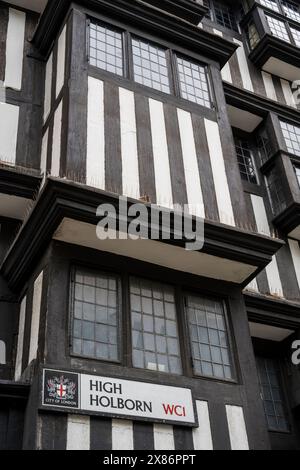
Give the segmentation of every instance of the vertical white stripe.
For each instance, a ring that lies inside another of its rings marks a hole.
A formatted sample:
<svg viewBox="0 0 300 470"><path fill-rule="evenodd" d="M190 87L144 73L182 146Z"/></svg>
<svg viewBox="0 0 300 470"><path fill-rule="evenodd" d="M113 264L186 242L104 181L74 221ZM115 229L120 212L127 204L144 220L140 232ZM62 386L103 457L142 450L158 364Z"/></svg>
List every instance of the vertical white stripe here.
<svg viewBox="0 0 300 470"><path fill-rule="evenodd" d="M86 172L87 184L100 189L105 189L105 138L104 115L104 86L102 81L89 77L88 82L88 118L87 141L87 165Z"/></svg>
<svg viewBox="0 0 300 470"><path fill-rule="evenodd" d="M171 179L169 157L164 113L163 104L157 100L149 99L150 117L151 123L152 139L154 163L157 198L157 204L163 206L172 208L173 204L173 199Z"/></svg>
<svg viewBox="0 0 300 470"><path fill-rule="evenodd" d="M239 66L242 79L243 87L247 90L253 92L254 90L251 77L250 74L246 55L245 53L244 46L242 42L234 38L233 40L235 43L239 45L239 47L236 52Z"/></svg>
<svg viewBox="0 0 300 470"><path fill-rule="evenodd" d="M208 403L204 401L197 401L196 404L197 411L199 424L198 428L193 429L193 434L194 450L210 451L213 450L213 445L209 412Z"/></svg>
<svg viewBox="0 0 300 470"><path fill-rule="evenodd" d="M62 31L58 41L57 63L57 68L56 89L56 98L57 98L64 84L65 80L65 69L66 47L66 25L65 25Z"/></svg>
<svg viewBox="0 0 300 470"><path fill-rule="evenodd" d="M44 107L44 122L46 121L48 117L51 110L52 85L53 73L53 53L51 53L51 54L46 65L45 78L45 86Z"/></svg>
<svg viewBox="0 0 300 470"><path fill-rule="evenodd" d="M52 151L51 174L51 176L58 177L60 176L60 172L61 150L61 144L62 122L62 101L61 101L55 113L54 122L53 132Z"/></svg>
<svg viewBox="0 0 300 470"><path fill-rule="evenodd" d="M67 451L79 451L90 450L90 416L68 415L67 432Z"/></svg>
<svg viewBox="0 0 300 470"><path fill-rule="evenodd" d="M231 83L233 82L230 67L229 62L227 62L221 71L222 79L227 82ZM222 37L224 36L222 32L218 30L214 29L213 32L217 35Z"/></svg>
<svg viewBox="0 0 300 470"><path fill-rule="evenodd" d="M283 79L280 79L283 92L287 105L292 107L297 108L297 105L292 91L291 86L289 82Z"/></svg>
<svg viewBox="0 0 300 470"><path fill-rule="evenodd" d="M268 98L273 100L278 101L275 89L273 80L272 75L266 72L262 71L262 76L266 92Z"/></svg>
<svg viewBox="0 0 300 470"><path fill-rule="evenodd" d="M168 425L154 424L154 449L157 450L174 450L175 448L174 435L173 431L173 427Z"/></svg>
<svg viewBox="0 0 300 470"><path fill-rule="evenodd" d="M231 445L231 449L235 451L244 450L244 451L249 450L249 446L248 439L245 422L244 415L242 407L234 406L226 406L226 410L229 432L230 439Z"/></svg>
<svg viewBox="0 0 300 470"><path fill-rule="evenodd" d="M6 45L6 57L5 80L5 87L17 90L21 90L22 86L23 65L24 49L25 33L26 15L25 13L15 9L9 8L9 17L7 34Z"/></svg>
<svg viewBox="0 0 300 470"><path fill-rule="evenodd" d="M181 140L186 186L188 199L188 203L190 206L190 213L196 216L204 218L205 217L205 213L202 189L201 185L197 155L196 151L192 121L190 113L180 109L177 109L178 118Z"/></svg>
<svg viewBox="0 0 300 470"><path fill-rule="evenodd" d="M15 164L16 160L17 140L18 133L19 115L19 107L9 104L4 103L0 103L0 161L4 162L8 164Z"/></svg>
<svg viewBox="0 0 300 470"><path fill-rule="evenodd" d="M289 239L289 245L295 270L299 288L300 290L300 253L299 242L295 240Z"/></svg>
<svg viewBox="0 0 300 470"><path fill-rule="evenodd" d="M39 336L40 319L41 307L42 294L43 278L43 272L40 273L34 284L32 311L31 325L30 342L29 359L28 364L30 364L37 356Z"/></svg>
<svg viewBox="0 0 300 470"><path fill-rule="evenodd" d="M258 284L256 279L254 279L246 288L246 290L253 291L258 293L259 291Z"/></svg>
<svg viewBox="0 0 300 470"><path fill-rule="evenodd" d="M133 435L133 424L131 421L112 419L112 450L134 450Z"/></svg>
<svg viewBox="0 0 300 470"><path fill-rule="evenodd" d="M255 218L258 232L259 233L266 236L271 236L271 234L266 211L264 201L262 197L254 195L251 195L251 199ZM271 263L267 266L266 271L267 276L270 290L270 293L278 295L283 297L283 290L278 268L276 256L274 256Z"/></svg>
<svg viewBox="0 0 300 470"><path fill-rule="evenodd" d="M123 194L127 196L139 199L140 197L139 168L137 141L137 133L136 122L135 105L134 92L121 88L119 89L120 109L121 135L122 169L123 179Z"/></svg>
<svg viewBox="0 0 300 470"><path fill-rule="evenodd" d="M15 369L15 381L19 381L21 377L22 373L23 348L24 344L24 333L25 327L26 311L26 307L27 297L24 297L21 303L19 317L18 339L17 348L16 364Z"/></svg>
<svg viewBox="0 0 300 470"><path fill-rule="evenodd" d="M205 125L212 169L218 207L219 211L220 221L225 224L231 225L235 225L235 221L226 172L218 125L216 122L205 119Z"/></svg>
<svg viewBox="0 0 300 470"><path fill-rule="evenodd" d="M270 293L276 295L280 297L284 297L283 289L280 277L279 272L276 256L273 256L272 262L266 267L266 271L270 290Z"/></svg>
<svg viewBox="0 0 300 470"><path fill-rule="evenodd" d="M265 206L263 198L252 194L251 196L251 200L253 208L256 223L258 232L259 233L266 236L271 236L270 228L268 220Z"/></svg>
<svg viewBox="0 0 300 470"><path fill-rule="evenodd" d="M48 145L48 141L49 131L48 128L44 135L42 140L41 159L41 165L40 163L41 172L42 174L46 174L47 168L47 159Z"/></svg>

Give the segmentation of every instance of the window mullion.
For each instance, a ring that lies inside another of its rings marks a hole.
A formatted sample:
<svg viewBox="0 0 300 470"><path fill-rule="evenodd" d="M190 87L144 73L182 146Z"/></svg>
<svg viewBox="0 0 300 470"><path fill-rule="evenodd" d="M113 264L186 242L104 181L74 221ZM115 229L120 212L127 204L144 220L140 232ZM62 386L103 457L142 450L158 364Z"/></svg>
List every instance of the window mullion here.
<svg viewBox="0 0 300 470"><path fill-rule="evenodd" d="M132 46L131 35L132 34L127 31L123 33L123 39L124 69L125 78L127 78L130 80L134 80L133 62L132 51Z"/></svg>

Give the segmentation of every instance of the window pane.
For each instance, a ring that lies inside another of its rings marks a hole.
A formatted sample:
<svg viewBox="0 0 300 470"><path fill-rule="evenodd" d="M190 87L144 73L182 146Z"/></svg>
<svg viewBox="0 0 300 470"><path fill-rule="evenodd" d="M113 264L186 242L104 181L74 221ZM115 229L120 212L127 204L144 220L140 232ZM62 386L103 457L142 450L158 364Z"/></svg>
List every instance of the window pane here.
<svg viewBox="0 0 300 470"><path fill-rule="evenodd" d="M281 121L281 126L282 130L285 140L287 148L287 150L295 155L300 156L300 127Z"/></svg>
<svg viewBox="0 0 300 470"><path fill-rule="evenodd" d="M214 8L216 21L220 25L238 32L238 28L236 19L235 14L232 8L226 4L217 1L213 1Z"/></svg>
<svg viewBox="0 0 300 470"><path fill-rule="evenodd" d="M115 361L119 359L118 334L119 331L118 324L119 311L118 306L118 301L117 278L103 274L98 274L89 272L82 269L77 269L75 273L74 287L73 289L74 295L72 301L73 325L72 335L73 353L83 356L99 359ZM81 303L77 301L78 295L82 299Z"/></svg>
<svg viewBox="0 0 300 470"><path fill-rule="evenodd" d="M300 47L300 30L290 27L293 37L297 47Z"/></svg>
<svg viewBox="0 0 300 470"><path fill-rule="evenodd" d="M248 142L237 138L235 138L235 144L240 173L243 180L256 184L258 183L255 169L253 155Z"/></svg>
<svg viewBox="0 0 300 470"><path fill-rule="evenodd" d="M231 356L229 348L228 334L226 330L225 314L224 310L223 303L209 299L191 295L186 297L186 301L192 351L194 370L196 374L208 376L228 380L233 379Z"/></svg>
<svg viewBox="0 0 300 470"><path fill-rule="evenodd" d="M280 431L285 432L289 430L289 426L287 418L287 414L284 406L282 385L281 381L279 365L277 361L269 358L256 358L257 362L260 385L263 399L265 412L269 428L272 431Z"/></svg>
<svg viewBox="0 0 300 470"><path fill-rule="evenodd" d="M116 74L122 76L123 74L123 54L122 33L109 28L104 25L99 24L95 22L91 22L89 32L89 58L90 64L99 68Z"/></svg>
<svg viewBox="0 0 300 470"><path fill-rule="evenodd" d="M273 213L276 215L283 211L286 208L287 204L282 184L282 180L275 167L266 176L266 184L269 197Z"/></svg>
<svg viewBox="0 0 300 470"><path fill-rule="evenodd" d="M178 328L176 319L175 296L173 289L168 286L138 279L131 279L130 284L131 309L132 329L133 355L133 367L175 374L181 374L182 370L178 334Z"/></svg>
<svg viewBox="0 0 300 470"><path fill-rule="evenodd" d="M285 23L282 21L277 19L272 16L266 15L266 16L271 32L274 36L287 42L290 42L290 40Z"/></svg>
<svg viewBox="0 0 300 470"><path fill-rule="evenodd" d="M299 5L296 4L289 1L283 0L282 1L282 6L284 11L288 18L292 19L295 21L300 22L300 10Z"/></svg>
<svg viewBox="0 0 300 470"><path fill-rule="evenodd" d="M275 11L279 12L279 8L276 0L260 0L260 2L262 5L267 7Z"/></svg>
<svg viewBox="0 0 300 470"><path fill-rule="evenodd" d="M141 40L132 38L132 41L134 76L135 81L144 85L166 93L170 93L170 89L166 51L159 47Z"/></svg>
<svg viewBox="0 0 300 470"><path fill-rule="evenodd" d="M194 63L179 57L177 57L181 95L184 98L188 100L209 108L211 107L211 102L210 98L208 82L205 67L201 65Z"/></svg>

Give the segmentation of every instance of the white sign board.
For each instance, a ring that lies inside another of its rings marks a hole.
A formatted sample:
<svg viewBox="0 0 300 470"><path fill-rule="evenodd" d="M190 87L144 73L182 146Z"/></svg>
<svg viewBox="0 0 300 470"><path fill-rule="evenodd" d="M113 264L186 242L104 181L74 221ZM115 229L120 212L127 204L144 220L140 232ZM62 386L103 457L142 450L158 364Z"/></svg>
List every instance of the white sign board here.
<svg viewBox="0 0 300 470"><path fill-rule="evenodd" d="M93 414L116 416L165 422L195 425L195 417L191 390L183 388L166 386L157 384L101 377L91 375L57 371L47 369L43 371L43 393L42 406L64 409L68 408Z"/></svg>

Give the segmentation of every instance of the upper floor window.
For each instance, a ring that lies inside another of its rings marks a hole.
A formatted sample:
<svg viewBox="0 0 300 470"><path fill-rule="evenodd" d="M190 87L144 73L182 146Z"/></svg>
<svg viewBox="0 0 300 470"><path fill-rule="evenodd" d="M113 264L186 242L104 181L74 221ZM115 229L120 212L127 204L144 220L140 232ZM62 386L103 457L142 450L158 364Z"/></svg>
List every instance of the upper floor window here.
<svg viewBox="0 0 300 470"><path fill-rule="evenodd" d="M123 75L123 55L122 34L119 32L100 24L91 22L90 25L90 31L89 50L90 64L102 69L121 76Z"/></svg>
<svg viewBox="0 0 300 470"><path fill-rule="evenodd" d="M290 39L285 22L278 19L272 16L268 15L266 15L269 27L271 31L272 35L278 38L287 42L291 42Z"/></svg>
<svg viewBox="0 0 300 470"><path fill-rule="evenodd" d="M266 130L263 130L258 133L257 138L257 145L258 153L262 165L271 157L272 153L272 147L270 141L270 139Z"/></svg>
<svg viewBox="0 0 300 470"><path fill-rule="evenodd" d="M297 47L300 47L300 30L299 30L295 28L291 27L291 32L294 40Z"/></svg>
<svg viewBox="0 0 300 470"><path fill-rule="evenodd" d="M275 167L268 172L266 179L266 185L273 213L276 217L280 212L286 208L286 200L283 188L281 179Z"/></svg>
<svg viewBox="0 0 300 470"><path fill-rule="evenodd" d="M212 108L209 80L206 66L196 61L181 57L172 50L164 48L158 45L138 37L118 31L111 27L90 20L89 47L89 59L90 65L111 73L133 80L137 83L168 94L173 93L182 98L208 108Z"/></svg>
<svg viewBox="0 0 300 470"><path fill-rule="evenodd" d="M288 152L292 153L295 155L300 156L300 127L281 121L280 122L281 126Z"/></svg>
<svg viewBox="0 0 300 470"><path fill-rule="evenodd" d="M170 88L166 50L142 40L133 38L132 41L134 75L135 81L144 85L166 93L170 93Z"/></svg>
<svg viewBox="0 0 300 470"><path fill-rule="evenodd" d="M234 9L230 6L229 2L227 3L222 1L214 0L205 0L205 6L209 7L210 11L209 16L212 21L214 21L220 25L234 31L239 32L238 27L236 15Z"/></svg>
<svg viewBox="0 0 300 470"><path fill-rule="evenodd" d="M277 1L278 0L260 0L260 3L264 6L278 12L280 11L279 8Z"/></svg>
<svg viewBox="0 0 300 470"><path fill-rule="evenodd" d="M249 45L251 50L253 50L260 41L260 37L255 24L252 21L248 24L247 29L247 37Z"/></svg>
<svg viewBox="0 0 300 470"><path fill-rule="evenodd" d="M86 357L111 361L118 361L120 353L118 336L119 334L119 323L120 319L119 310L120 306L118 281L117 277L99 273L90 272L86 270L76 269L73 280L72 291L72 352L81 356Z"/></svg>
<svg viewBox="0 0 300 470"><path fill-rule="evenodd" d="M222 302L217 301L210 299L192 295L187 295L185 300L188 316L188 320L190 332L190 338L192 349L193 364L196 375L200 375L224 379L232 379L233 375L231 355L229 345L224 306Z"/></svg>
<svg viewBox="0 0 300 470"><path fill-rule="evenodd" d="M294 20L298 22L300 22L300 9L299 5L293 2L285 0L282 0L281 2L283 10L287 17Z"/></svg>
<svg viewBox="0 0 300 470"><path fill-rule="evenodd" d="M289 431L289 425L284 400L284 395L280 370L280 367L277 360L270 358L265 358L259 357L257 360L258 372L260 385L264 406L265 413L268 425L270 431L285 432Z"/></svg>
<svg viewBox="0 0 300 470"><path fill-rule="evenodd" d="M236 150L238 161L240 172L242 179L251 183L258 184L253 154L250 147L249 143L245 140L235 138L235 142Z"/></svg>
<svg viewBox="0 0 300 470"><path fill-rule="evenodd" d="M178 68L179 72L179 79L181 95L184 98L188 100L209 108L211 106L211 102L208 81L207 77L206 68L199 64L191 62L190 61L180 57L177 57Z"/></svg>
<svg viewBox="0 0 300 470"><path fill-rule="evenodd" d="M173 288L169 286L137 279L131 279L130 286L131 309L132 321L132 335L133 367L175 374L182 374L179 340L175 301L175 292Z"/></svg>
<svg viewBox="0 0 300 470"><path fill-rule="evenodd" d="M135 277L130 278L83 269L78 267L72 272L71 295L71 351L74 355L89 359L123 363L134 368L176 375L183 375L184 367L184 358L192 358L194 374L224 380L233 380L233 363L224 301L196 295L184 294L177 296L175 287L167 284ZM122 356L123 344L131 348L131 360ZM183 344L190 344L191 352L181 355ZM187 319L179 324L179 314ZM181 309L185 304L185 312ZM185 368L191 368L186 363ZM130 337L126 334L131 331ZM129 329L124 325L130 325ZM183 324L188 326L183 328Z"/></svg>

